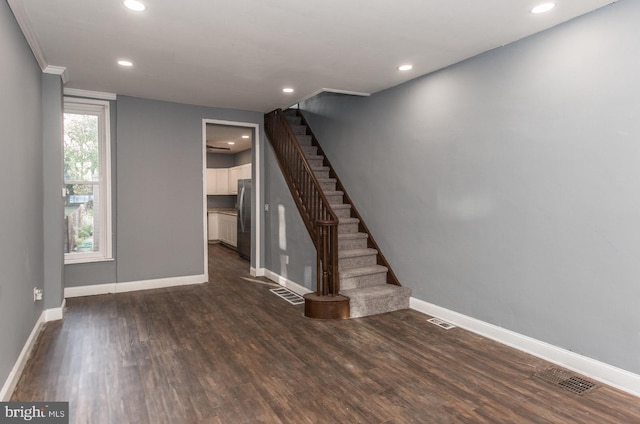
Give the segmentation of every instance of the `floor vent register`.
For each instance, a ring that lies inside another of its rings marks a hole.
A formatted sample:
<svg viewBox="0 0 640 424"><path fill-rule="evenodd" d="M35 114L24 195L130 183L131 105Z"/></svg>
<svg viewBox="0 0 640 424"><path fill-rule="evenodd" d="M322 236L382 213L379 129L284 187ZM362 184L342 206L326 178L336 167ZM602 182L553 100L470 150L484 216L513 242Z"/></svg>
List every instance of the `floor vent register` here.
<svg viewBox="0 0 640 424"><path fill-rule="evenodd" d="M550 368L538 373L534 374L534 376L552 384L562 387L562 388L575 394L582 395L597 387L595 383L584 379L567 370L559 368Z"/></svg>
<svg viewBox="0 0 640 424"><path fill-rule="evenodd" d="M270 289L270 291L288 302L294 305L304 304L304 298L297 294L286 288L276 288L274 289Z"/></svg>

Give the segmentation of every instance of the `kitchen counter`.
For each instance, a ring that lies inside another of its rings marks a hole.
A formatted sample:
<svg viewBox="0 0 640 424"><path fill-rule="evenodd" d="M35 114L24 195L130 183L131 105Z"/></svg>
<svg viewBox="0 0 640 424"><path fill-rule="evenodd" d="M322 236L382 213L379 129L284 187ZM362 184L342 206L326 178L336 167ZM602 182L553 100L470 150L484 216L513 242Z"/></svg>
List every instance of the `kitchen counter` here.
<svg viewBox="0 0 640 424"><path fill-rule="evenodd" d="M227 215L236 216L238 215L238 210L234 208L208 208L207 211L209 213L218 213Z"/></svg>

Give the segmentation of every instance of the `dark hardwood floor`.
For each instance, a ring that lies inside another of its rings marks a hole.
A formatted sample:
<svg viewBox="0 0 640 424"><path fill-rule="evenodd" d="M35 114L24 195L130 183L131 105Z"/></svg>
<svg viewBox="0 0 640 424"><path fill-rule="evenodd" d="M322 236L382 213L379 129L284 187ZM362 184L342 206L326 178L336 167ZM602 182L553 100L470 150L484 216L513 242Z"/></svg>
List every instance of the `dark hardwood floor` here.
<svg viewBox="0 0 640 424"><path fill-rule="evenodd" d="M409 310L360 319L320 322L303 317L303 306L293 306L269 292L270 283L248 280L248 263L221 245L210 246L210 282L202 285L69 299L64 320L46 324L12 399L16 401L70 401L71 423L438 423L640 423L640 399L601 385L581 397L531 375L552 366L541 360L460 329L444 330L426 322L428 316Z"/></svg>

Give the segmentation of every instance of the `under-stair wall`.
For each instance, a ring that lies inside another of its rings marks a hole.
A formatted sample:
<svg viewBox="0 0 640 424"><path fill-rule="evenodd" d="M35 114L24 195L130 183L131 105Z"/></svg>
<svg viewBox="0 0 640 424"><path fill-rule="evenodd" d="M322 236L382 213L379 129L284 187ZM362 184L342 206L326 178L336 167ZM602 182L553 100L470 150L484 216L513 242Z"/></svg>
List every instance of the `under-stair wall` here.
<svg viewBox="0 0 640 424"><path fill-rule="evenodd" d="M264 191L265 200L268 210L264 210L264 234L265 242L268 246L265 253L265 268L280 280L293 282L311 291L315 291L316 279L316 272L315 268L316 254L314 245L309 236L279 167L272 147L265 138L264 149L265 177Z"/></svg>

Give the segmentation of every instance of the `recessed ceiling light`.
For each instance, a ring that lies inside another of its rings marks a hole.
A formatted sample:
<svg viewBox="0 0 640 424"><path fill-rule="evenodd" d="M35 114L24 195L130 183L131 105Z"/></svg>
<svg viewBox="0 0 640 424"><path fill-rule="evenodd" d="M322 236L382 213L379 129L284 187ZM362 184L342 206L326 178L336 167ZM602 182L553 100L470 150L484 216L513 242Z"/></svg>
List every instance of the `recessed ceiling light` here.
<svg viewBox="0 0 640 424"><path fill-rule="evenodd" d="M531 9L531 13L536 14L544 13L545 12L549 11L555 7L555 4L551 2L546 2L548 3L543 3Z"/></svg>
<svg viewBox="0 0 640 424"><path fill-rule="evenodd" d="M284 88L282 91L285 93L293 93L294 91L294 89L292 88Z"/></svg>
<svg viewBox="0 0 640 424"><path fill-rule="evenodd" d="M235 142L231 141L227 142L228 145L235 145Z"/></svg>
<svg viewBox="0 0 640 424"><path fill-rule="evenodd" d="M134 64L130 61L125 59L121 59L116 62L121 66L126 67L132 67L133 65Z"/></svg>
<svg viewBox="0 0 640 424"><path fill-rule="evenodd" d="M251 137L248 135L242 135L243 140L244 139L247 139Z"/></svg>
<svg viewBox="0 0 640 424"><path fill-rule="evenodd" d="M413 67L413 66L409 64L405 64L398 67L398 70L403 71L407 71L412 69Z"/></svg>
<svg viewBox="0 0 640 424"><path fill-rule="evenodd" d="M142 2L135 0L127 0L123 1L124 6L131 10L136 11L143 11L147 8L146 7Z"/></svg>

